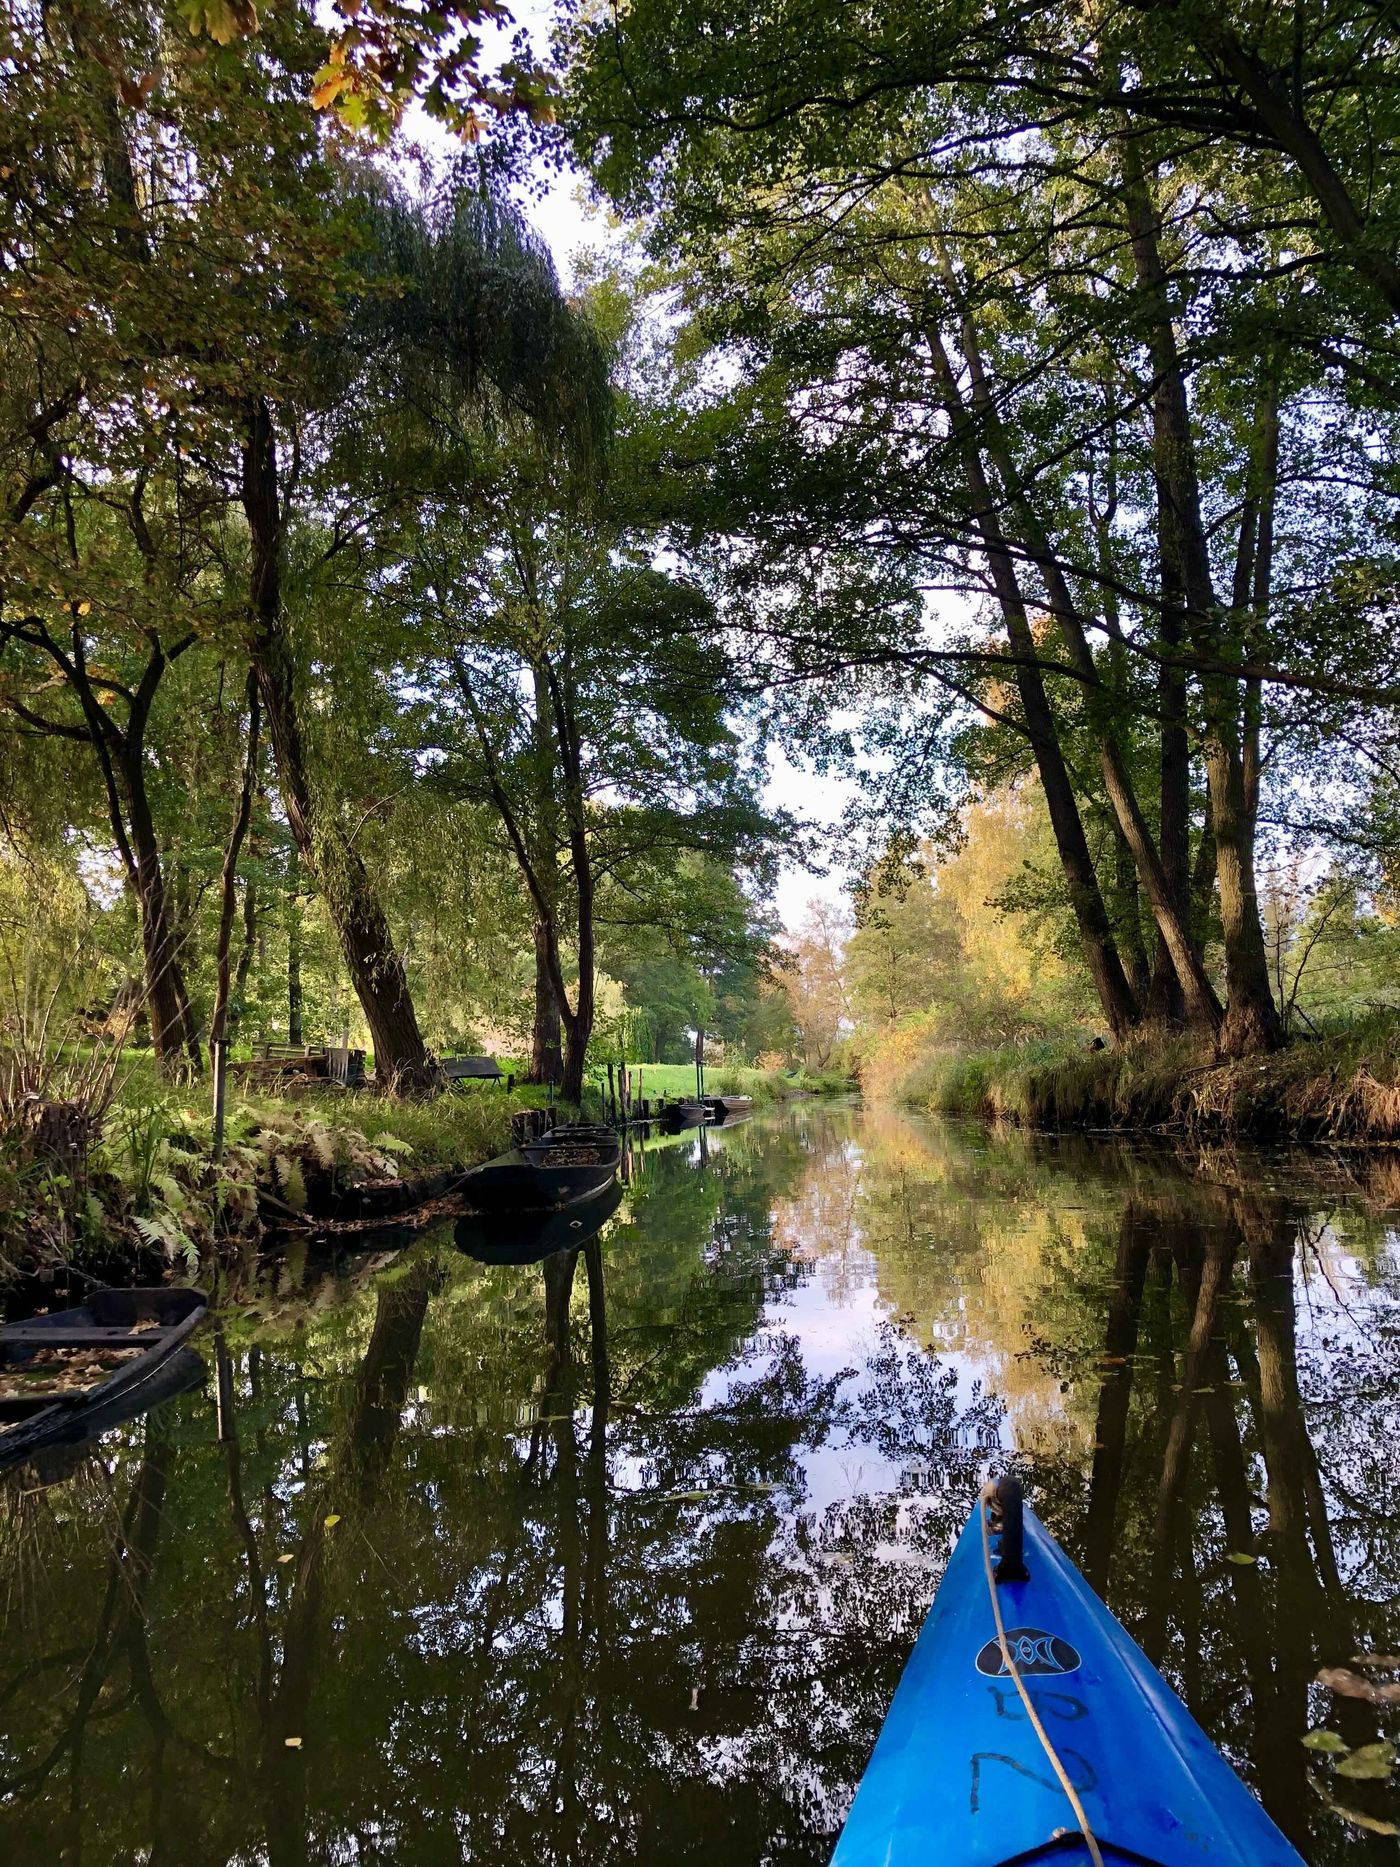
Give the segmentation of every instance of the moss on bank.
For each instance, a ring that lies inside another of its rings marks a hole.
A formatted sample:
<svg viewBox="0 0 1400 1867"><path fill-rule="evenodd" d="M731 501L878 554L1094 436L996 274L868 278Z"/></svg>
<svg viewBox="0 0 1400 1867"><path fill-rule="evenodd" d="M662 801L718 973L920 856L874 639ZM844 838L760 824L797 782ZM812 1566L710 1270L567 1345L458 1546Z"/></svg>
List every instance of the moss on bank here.
<svg viewBox="0 0 1400 1867"><path fill-rule="evenodd" d="M1220 1064L1190 1039L1133 1042L1116 1049L1094 1050L1062 1043L926 1054L899 1084L898 1100L913 1106L1052 1129L1097 1128L1165 1130L1210 1136L1362 1144L1400 1141L1400 1022L1388 1017L1295 1044L1273 1055Z"/></svg>

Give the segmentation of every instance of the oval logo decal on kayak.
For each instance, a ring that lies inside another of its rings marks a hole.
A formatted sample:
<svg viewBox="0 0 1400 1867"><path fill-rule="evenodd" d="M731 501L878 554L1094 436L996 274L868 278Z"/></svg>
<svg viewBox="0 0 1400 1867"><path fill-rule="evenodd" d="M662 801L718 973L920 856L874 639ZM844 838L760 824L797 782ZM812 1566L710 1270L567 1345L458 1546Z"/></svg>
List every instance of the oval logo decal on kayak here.
<svg viewBox="0 0 1400 1867"><path fill-rule="evenodd" d="M1019 1627L1006 1630L1007 1645L1017 1670L1023 1676L1061 1675L1077 1670L1081 1663L1081 1656L1069 1642L1054 1634L1032 1627ZM994 1677L1009 1677L1000 1642L994 1638L982 1647L976 1657L976 1668L982 1674Z"/></svg>

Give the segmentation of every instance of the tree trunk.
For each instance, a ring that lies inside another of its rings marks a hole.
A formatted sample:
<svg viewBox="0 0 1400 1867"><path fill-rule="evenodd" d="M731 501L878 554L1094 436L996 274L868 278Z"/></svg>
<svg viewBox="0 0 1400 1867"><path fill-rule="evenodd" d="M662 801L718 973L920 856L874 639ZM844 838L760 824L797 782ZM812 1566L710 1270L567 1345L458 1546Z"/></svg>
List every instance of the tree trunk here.
<svg viewBox="0 0 1400 1867"><path fill-rule="evenodd" d="M256 886L250 878L244 885L243 922L243 938L234 974L230 1003L229 1026L230 1035L235 1033L241 1021L251 964L258 940L258 906Z"/></svg>
<svg viewBox="0 0 1400 1867"><path fill-rule="evenodd" d="M1236 1057L1279 1046L1283 1032L1272 992L1254 874L1254 820L1246 777L1241 721L1242 685L1232 676L1209 672L1200 678L1205 725L1203 750L1209 784L1226 963L1227 1006L1219 1041L1224 1054ZM1232 643L1221 642L1215 618L1222 612L1215 593L1203 519L1188 398L1172 321L1167 279L1158 250L1156 216L1133 143L1123 143L1124 199L1137 278L1148 304L1149 337L1157 383L1153 404L1153 449L1159 501L1165 502L1178 547L1188 643L1213 660L1228 659Z"/></svg>
<svg viewBox="0 0 1400 1867"><path fill-rule="evenodd" d="M565 665L560 675L549 669L556 735L558 741L576 899L578 980L573 1013L565 1017L565 1045L562 1092L566 1101L581 1103L586 1056L595 1018L596 990L594 905L595 889L586 816L582 748L576 728L573 707L574 698L566 654Z"/></svg>
<svg viewBox="0 0 1400 1867"><path fill-rule="evenodd" d="M147 1001L153 1045L157 1059L163 1071L177 1072L188 1057L189 1031L176 975L175 937L154 822L146 790L141 739L128 740L119 770L125 794L142 941Z"/></svg>
<svg viewBox="0 0 1400 1867"><path fill-rule="evenodd" d="M1140 1010L1125 974L1098 882L1053 715L1037 663L1036 646L1010 554L996 516L997 504L988 485L978 446L968 430L968 416L940 333L932 330L927 337L949 417L962 442L962 455L979 531L1016 662L1016 678L1027 735L1033 751L1086 960L1113 1036L1121 1041L1136 1024Z"/></svg>
<svg viewBox="0 0 1400 1867"><path fill-rule="evenodd" d="M286 972L289 1045L299 1046L305 1043L303 1025L303 990L301 968L301 911L295 895L288 895L286 925L288 947Z"/></svg>
<svg viewBox="0 0 1400 1867"><path fill-rule="evenodd" d="M1143 939L1140 915L1138 874L1131 849L1115 817L1112 821L1114 844L1114 882L1118 905L1119 942L1135 997L1141 1002L1146 1002L1152 976ZM1159 951L1163 950L1159 935Z"/></svg>
<svg viewBox="0 0 1400 1867"><path fill-rule="evenodd" d="M247 736L243 777L223 861L220 884L220 914L216 946L216 988L209 1035L211 1063L215 1060L216 1047L226 1037L231 985L231 941L236 906L237 864L250 821L256 785L260 722L256 677L250 669L247 681Z"/></svg>
<svg viewBox="0 0 1400 1867"><path fill-rule="evenodd" d="M534 1084L559 1083L562 1075L561 1019L548 963L548 928L538 915L534 924L535 984L534 1018L529 1081Z"/></svg>
<svg viewBox="0 0 1400 1867"><path fill-rule="evenodd" d="M551 705L548 681L541 666L531 669L535 708L533 730L535 760L532 861L542 889L552 898L557 882L557 843L556 810L552 782L554 771L554 739L550 729ZM534 924L535 975L534 1019L529 1081L534 1084L560 1083L563 1067L560 1010L549 965L549 931L547 918L537 911Z"/></svg>
<svg viewBox="0 0 1400 1867"><path fill-rule="evenodd" d="M282 608L280 577L283 538L272 415L265 398L257 397L249 404L242 462L242 503L249 524L253 555L252 596L255 624L252 654L279 775L289 826L303 861L316 876L338 934L352 982L370 1030L377 1081L384 1087L416 1087L431 1075L426 1046L418 1026L403 964L363 861L332 815L317 810L306 764L295 690L295 666Z"/></svg>
<svg viewBox="0 0 1400 1867"><path fill-rule="evenodd" d="M1189 825L1190 797L1190 749L1186 720L1187 686L1183 669L1163 663L1158 676L1159 734L1159 849L1165 888L1201 964L1202 950L1194 929L1191 911ZM1173 528L1167 524L1168 507L1159 501L1159 547L1162 608L1160 627L1164 647L1179 649L1183 633L1180 556ZM1147 1001L1147 1021L1169 1025L1183 1022L1185 1002L1166 941L1159 935L1152 982Z"/></svg>

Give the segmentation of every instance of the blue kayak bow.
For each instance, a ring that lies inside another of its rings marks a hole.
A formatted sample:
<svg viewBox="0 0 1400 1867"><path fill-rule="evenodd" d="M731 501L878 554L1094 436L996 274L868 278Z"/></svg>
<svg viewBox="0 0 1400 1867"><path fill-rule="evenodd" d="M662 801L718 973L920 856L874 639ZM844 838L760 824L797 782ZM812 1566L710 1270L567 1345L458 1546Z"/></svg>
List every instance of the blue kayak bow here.
<svg viewBox="0 0 1400 1867"><path fill-rule="evenodd" d="M857 1792L830 1867L997 1867L1043 1861L1054 1867L1302 1867L1301 1858L1191 1717L1189 1712L1022 1501L1014 1479L986 1491L958 1540Z"/></svg>

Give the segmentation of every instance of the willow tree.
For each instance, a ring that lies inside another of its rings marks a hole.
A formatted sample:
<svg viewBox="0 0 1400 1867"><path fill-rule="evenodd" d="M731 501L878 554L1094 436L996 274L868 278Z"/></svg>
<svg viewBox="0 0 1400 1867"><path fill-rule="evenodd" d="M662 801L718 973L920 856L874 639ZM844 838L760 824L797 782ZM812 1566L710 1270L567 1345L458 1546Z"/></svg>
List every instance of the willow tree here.
<svg viewBox="0 0 1400 1867"><path fill-rule="evenodd" d="M315 770L307 751L296 619L289 605L289 534L309 508L336 552L392 529L423 490L426 457L435 491L471 478L470 434L500 406L557 434L580 406L591 446L606 394L538 246L474 183L415 209L322 133L306 98L331 43L309 4L278 8L221 44L195 44L178 0L115 10L88 0L67 0L15 22L19 55L2 71L8 142L0 185L17 210L2 290L9 372L3 421L9 507L0 563L0 596L19 602L40 527L61 528L78 483L147 476L168 460L203 490L223 578L245 592L240 635L255 672L289 825L330 909L385 1079L421 1075L427 1055L389 922L339 806L333 773ZM165 953L159 883L142 880L154 952ZM92 714L94 745L112 745L111 729ZM184 622L167 616L161 626L186 648Z"/></svg>
<svg viewBox="0 0 1400 1867"><path fill-rule="evenodd" d="M390 556L424 500L472 501L476 449L502 423L538 434L541 445L590 456L606 441L607 381L590 331L565 302L548 256L517 215L475 182L455 178L427 202L412 202L388 186L364 179L345 200L356 230L355 273L333 336L305 340L291 381L250 399L242 450L241 492L252 552L253 656L293 836L320 883L372 1034L378 1071L389 1078L419 1078L428 1062L404 967L350 828L317 794L300 719L296 635L286 587L290 500L300 500L325 538L320 569L335 578L345 557L368 568Z"/></svg>

